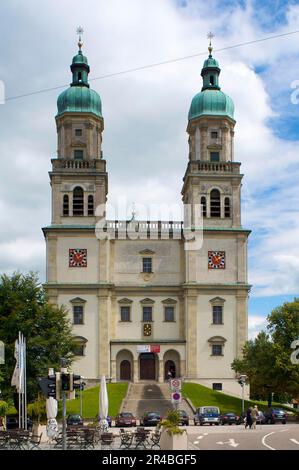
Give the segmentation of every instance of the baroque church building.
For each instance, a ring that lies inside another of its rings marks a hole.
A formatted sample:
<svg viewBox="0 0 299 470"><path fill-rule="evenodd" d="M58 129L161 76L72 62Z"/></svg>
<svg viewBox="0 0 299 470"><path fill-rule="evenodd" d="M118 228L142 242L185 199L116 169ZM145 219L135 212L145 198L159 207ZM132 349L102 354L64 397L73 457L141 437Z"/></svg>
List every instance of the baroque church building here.
<svg viewBox="0 0 299 470"><path fill-rule="evenodd" d="M75 360L73 367L75 372L92 381L104 374L108 380L137 382L147 380L163 382L169 374L234 394L240 394L241 390L231 366L232 361L242 354L242 348L247 338L247 305L249 286L247 280L247 239L250 232L242 228L240 199L242 175L234 154L234 107L232 99L221 91L219 84L220 69L217 60L213 58L211 45L201 73L203 84L201 91L193 97L189 111L187 127L189 150L181 193L184 205L191 207L190 233L200 233L198 249L188 249L184 235L187 222L141 221L106 221L103 215L108 193L108 172L102 149L102 137L104 126L100 96L90 88L88 81L89 67L87 59L82 52L82 44L79 39L79 50L72 60L72 84L58 96L56 121L58 140L57 158L51 159L52 218L51 225L43 228L47 249L47 278L45 287L50 301L67 307L73 327ZM196 216L196 207L201 209L200 220ZM132 234L128 233L128 226L133 226Z"/></svg>

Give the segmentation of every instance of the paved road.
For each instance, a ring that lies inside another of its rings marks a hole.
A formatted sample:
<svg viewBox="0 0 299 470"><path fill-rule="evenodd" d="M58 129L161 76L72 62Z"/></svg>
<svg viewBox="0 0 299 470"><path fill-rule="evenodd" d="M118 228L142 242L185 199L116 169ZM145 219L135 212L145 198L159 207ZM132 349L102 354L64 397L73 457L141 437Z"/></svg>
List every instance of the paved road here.
<svg viewBox="0 0 299 470"><path fill-rule="evenodd" d="M299 450L299 424L293 424L281 425L279 424L258 426L256 430L252 429L245 429L244 426L206 426L200 427L190 426L188 430L189 449L208 450Z"/></svg>

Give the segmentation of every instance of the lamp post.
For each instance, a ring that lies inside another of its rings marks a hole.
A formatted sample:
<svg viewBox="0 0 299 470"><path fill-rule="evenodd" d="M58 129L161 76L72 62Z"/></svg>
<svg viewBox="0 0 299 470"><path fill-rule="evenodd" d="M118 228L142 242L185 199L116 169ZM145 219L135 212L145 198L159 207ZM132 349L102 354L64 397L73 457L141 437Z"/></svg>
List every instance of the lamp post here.
<svg viewBox="0 0 299 470"><path fill-rule="evenodd" d="M83 394L84 386L87 384L81 379L83 379L81 376L80 387L80 414L83 419Z"/></svg>
<svg viewBox="0 0 299 470"><path fill-rule="evenodd" d="M242 413L243 415L245 411L244 406L244 388L247 377L247 375L243 374L241 374L238 379L238 383L241 385L242 393Z"/></svg>

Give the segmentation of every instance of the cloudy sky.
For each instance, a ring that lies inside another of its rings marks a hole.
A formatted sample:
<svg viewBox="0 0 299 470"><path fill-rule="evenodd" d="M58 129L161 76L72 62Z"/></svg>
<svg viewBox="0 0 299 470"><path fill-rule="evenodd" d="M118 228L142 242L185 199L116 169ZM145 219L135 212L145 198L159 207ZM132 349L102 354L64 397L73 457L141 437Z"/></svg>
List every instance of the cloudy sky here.
<svg viewBox="0 0 299 470"><path fill-rule="evenodd" d="M269 0L262 1L222 0L84 0L2 0L0 8L1 18L1 43L0 78L5 86L6 104L0 104L0 161L0 272L37 270L44 281L45 271L45 245L40 227L50 223L50 189L48 175L50 159L56 156L56 137L55 120L57 95L71 80L69 65L76 50L76 27L81 23L84 28L84 49L91 67L90 79L151 64L203 53L196 57L138 71L95 80L90 83L102 98L105 127L103 148L109 171L109 202L116 203L120 194L128 202L158 204L162 201L169 204L180 203L180 192L188 155L186 127L188 111L192 97L202 88L200 72L207 48L207 31L214 31L214 50L254 40L299 30L299 1ZM299 277L299 184L299 105L295 87L299 88L299 33L214 53L221 65L220 86L234 99L236 111L235 153L244 173L242 222L244 227L252 229L249 246L249 281L253 286L250 296L250 333L253 337L265 324L265 316L276 306L286 300L291 300L298 293ZM36 91L59 86L63 88L15 99L8 99Z"/></svg>

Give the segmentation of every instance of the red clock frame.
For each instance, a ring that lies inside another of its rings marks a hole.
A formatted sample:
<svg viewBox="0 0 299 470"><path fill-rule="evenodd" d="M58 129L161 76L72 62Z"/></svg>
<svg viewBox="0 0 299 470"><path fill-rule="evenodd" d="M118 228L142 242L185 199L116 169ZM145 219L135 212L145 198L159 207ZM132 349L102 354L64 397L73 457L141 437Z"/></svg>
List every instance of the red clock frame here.
<svg viewBox="0 0 299 470"><path fill-rule="evenodd" d="M225 256L225 251L208 251L208 269L225 269L226 265Z"/></svg>
<svg viewBox="0 0 299 470"><path fill-rule="evenodd" d="M71 248L73 249L69 249L69 267L87 267L87 249Z"/></svg>

